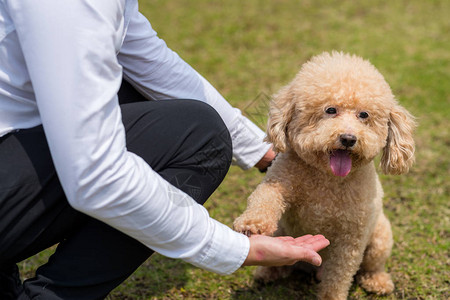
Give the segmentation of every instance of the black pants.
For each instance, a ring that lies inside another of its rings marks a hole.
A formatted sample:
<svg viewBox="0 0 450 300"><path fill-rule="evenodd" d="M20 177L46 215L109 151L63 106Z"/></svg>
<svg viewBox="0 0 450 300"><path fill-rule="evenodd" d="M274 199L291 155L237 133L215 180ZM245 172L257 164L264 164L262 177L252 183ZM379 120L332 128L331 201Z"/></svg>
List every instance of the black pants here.
<svg viewBox="0 0 450 300"><path fill-rule="evenodd" d="M0 138L0 299L101 299L135 271L153 252L139 242L103 223L72 209L66 199L55 172L42 127L17 131ZM231 160L231 141L227 130L220 117L209 105L193 100L144 101L126 82L120 92L121 107L126 133L128 150L139 155L157 172L168 181L193 197L198 203L203 204L222 181L228 170ZM18 278L17 263L57 243L58 247L47 263L37 269L36 276L21 283Z"/></svg>

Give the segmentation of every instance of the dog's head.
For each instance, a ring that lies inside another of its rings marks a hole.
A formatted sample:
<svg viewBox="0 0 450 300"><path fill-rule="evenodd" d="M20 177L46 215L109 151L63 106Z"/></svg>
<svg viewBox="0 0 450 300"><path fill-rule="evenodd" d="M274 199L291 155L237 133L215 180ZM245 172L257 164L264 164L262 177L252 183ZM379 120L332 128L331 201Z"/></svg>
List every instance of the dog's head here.
<svg viewBox="0 0 450 300"><path fill-rule="evenodd" d="M273 98L270 108L267 132L267 140L274 145L275 150L282 152L292 148L306 163L341 177L348 175L351 170L372 161L376 155L382 152L381 165L383 171L388 174L400 174L408 171L414 160L414 143L412 132L415 126L413 117L402 107L396 101L389 86L375 67L367 61L355 56L335 52L320 54L304 64L292 82L280 90Z"/></svg>

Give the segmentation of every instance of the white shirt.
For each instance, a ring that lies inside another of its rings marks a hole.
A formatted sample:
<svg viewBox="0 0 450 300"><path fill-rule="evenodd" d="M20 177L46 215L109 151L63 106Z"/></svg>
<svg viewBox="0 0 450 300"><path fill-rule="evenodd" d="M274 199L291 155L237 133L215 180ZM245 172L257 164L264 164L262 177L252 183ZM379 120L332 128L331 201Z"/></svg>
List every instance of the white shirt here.
<svg viewBox="0 0 450 300"><path fill-rule="evenodd" d="M221 274L229 274L239 268L247 256L249 248L249 239L209 217L208 212L187 195L164 180L143 160L126 149L125 137L117 95L123 75L149 99L178 98L198 99L211 105L219 112L232 136L234 160L244 169L251 167L267 152L269 145L262 142L263 132L241 114L239 110L231 107L211 85L159 39L144 16L139 13L137 1L115 0L0 0L0 136L14 130L28 128L43 124L55 167L69 203L76 209L102 221L133 237L154 250L169 257L179 258L202 268Z"/></svg>

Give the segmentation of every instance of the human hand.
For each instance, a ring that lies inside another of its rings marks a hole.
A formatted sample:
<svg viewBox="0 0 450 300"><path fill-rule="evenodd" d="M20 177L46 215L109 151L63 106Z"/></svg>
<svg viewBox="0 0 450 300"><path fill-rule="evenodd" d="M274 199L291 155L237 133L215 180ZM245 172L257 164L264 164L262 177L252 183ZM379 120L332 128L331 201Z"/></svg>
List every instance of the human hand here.
<svg viewBox="0 0 450 300"><path fill-rule="evenodd" d="M262 172L266 172L268 167L272 164L272 162L275 158L277 154L273 151L273 147L271 147L266 153L264 156L255 166L257 168Z"/></svg>
<svg viewBox="0 0 450 300"><path fill-rule="evenodd" d="M272 237L260 235L253 235L249 238L250 242L250 251L243 265L244 266L256 265L269 266L273 266L292 265L299 261L304 261L316 266L320 266L323 260L317 252L331 244L323 235L307 235L296 238L286 236L280 237Z"/></svg>

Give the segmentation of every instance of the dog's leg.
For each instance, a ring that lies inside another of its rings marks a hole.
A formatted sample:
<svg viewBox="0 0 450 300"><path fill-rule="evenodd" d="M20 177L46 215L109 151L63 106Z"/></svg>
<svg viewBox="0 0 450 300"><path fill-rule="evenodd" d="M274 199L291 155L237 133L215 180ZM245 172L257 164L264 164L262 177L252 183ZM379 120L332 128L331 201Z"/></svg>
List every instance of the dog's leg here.
<svg viewBox="0 0 450 300"><path fill-rule="evenodd" d="M394 289L394 285L389 274L385 270L385 263L390 255L393 243L391 228L390 223L383 213L379 217L376 227L368 246L365 252L360 272L358 274L357 278L358 282L365 290L379 294L390 294Z"/></svg>
<svg viewBox="0 0 450 300"><path fill-rule="evenodd" d="M290 266L270 267L263 266L259 266L256 270L254 276L255 281L260 282L265 284L280 279L288 277L292 272L294 267Z"/></svg>
<svg viewBox="0 0 450 300"><path fill-rule="evenodd" d="M354 276L358 270L362 260L364 249L361 245L353 243L351 240L343 240L339 241L331 241L331 246L325 250L322 256L324 260L321 269L321 281L318 285L317 298L323 300L343 300L347 299L349 290L353 281ZM350 233L345 236L351 236Z"/></svg>
<svg viewBox="0 0 450 300"><path fill-rule="evenodd" d="M249 197L247 208L241 216L234 221L234 229L249 236L253 234L272 235L278 228L278 223L286 208L285 200L283 196L283 192L285 189L281 183L277 182L262 182Z"/></svg>

